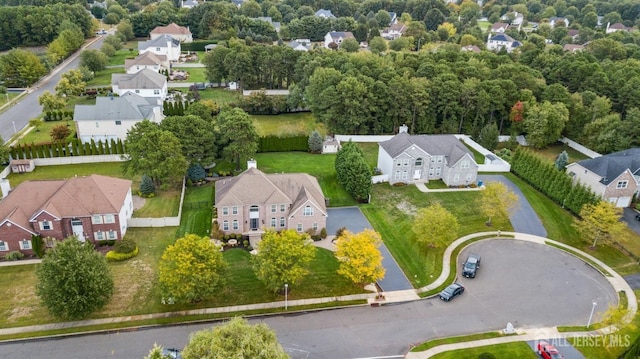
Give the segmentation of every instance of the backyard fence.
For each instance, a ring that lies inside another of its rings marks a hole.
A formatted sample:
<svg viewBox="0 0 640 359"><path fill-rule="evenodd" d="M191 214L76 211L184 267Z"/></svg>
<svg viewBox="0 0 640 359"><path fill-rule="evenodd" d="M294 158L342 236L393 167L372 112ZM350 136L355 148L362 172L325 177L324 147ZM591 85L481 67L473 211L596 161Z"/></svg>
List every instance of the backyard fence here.
<svg viewBox="0 0 640 359"><path fill-rule="evenodd" d="M602 155L568 138L564 137L559 141L566 144L571 148L591 158L601 157Z"/></svg>
<svg viewBox="0 0 640 359"><path fill-rule="evenodd" d="M128 227L160 227L179 226L181 221L182 209L183 209L186 186L186 176L182 182L182 188L179 206L179 211L178 216L174 217L145 218L130 218L128 221Z"/></svg>

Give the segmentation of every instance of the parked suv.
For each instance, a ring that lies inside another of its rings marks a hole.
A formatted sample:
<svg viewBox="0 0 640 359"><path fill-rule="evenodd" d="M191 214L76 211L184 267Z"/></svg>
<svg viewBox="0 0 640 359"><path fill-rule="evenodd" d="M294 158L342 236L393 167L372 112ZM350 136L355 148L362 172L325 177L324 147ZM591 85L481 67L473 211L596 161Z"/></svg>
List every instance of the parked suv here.
<svg viewBox="0 0 640 359"><path fill-rule="evenodd" d="M463 276L469 278L475 278L478 270L480 266L481 258L480 256L475 254L470 254L472 255L469 255L463 267Z"/></svg>

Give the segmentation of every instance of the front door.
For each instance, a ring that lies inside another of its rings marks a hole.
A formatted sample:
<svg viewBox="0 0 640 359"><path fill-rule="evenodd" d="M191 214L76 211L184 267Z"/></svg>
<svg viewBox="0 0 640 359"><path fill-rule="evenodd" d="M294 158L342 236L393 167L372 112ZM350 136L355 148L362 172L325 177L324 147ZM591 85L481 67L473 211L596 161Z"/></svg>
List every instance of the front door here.
<svg viewBox="0 0 640 359"><path fill-rule="evenodd" d="M414 172L414 180L418 180L421 179L421 171L420 169L416 169Z"/></svg>
<svg viewBox="0 0 640 359"><path fill-rule="evenodd" d="M258 206L253 205L250 209L250 230L257 230L259 227L259 210Z"/></svg>
<svg viewBox="0 0 640 359"><path fill-rule="evenodd" d="M85 240L84 234L82 221L80 220L72 220L71 222L73 234L82 242L86 241Z"/></svg>

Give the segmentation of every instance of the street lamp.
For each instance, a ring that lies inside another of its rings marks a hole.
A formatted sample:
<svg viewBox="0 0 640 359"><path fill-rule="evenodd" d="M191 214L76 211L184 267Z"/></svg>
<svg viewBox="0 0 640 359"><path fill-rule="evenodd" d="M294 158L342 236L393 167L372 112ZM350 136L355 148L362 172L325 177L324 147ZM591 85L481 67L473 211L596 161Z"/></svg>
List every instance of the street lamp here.
<svg viewBox="0 0 640 359"><path fill-rule="evenodd" d="M17 132L15 122L16 121L12 121L12 122L14 133L15 135Z"/></svg>
<svg viewBox="0 0 640 359"><path fill-rule="evenodd" d="M287 310L288 306L288 301L287 303L288 297L288 285L289 284L285 283L285 310Z"/></svg>
<svg viewBox="0 0 640 359"><path fill-rule="evenodd" d="M591 323L595 308L597 304L598 303L594 300L592 303L592 309L589 318L587 326L588 329Z"/></svg>

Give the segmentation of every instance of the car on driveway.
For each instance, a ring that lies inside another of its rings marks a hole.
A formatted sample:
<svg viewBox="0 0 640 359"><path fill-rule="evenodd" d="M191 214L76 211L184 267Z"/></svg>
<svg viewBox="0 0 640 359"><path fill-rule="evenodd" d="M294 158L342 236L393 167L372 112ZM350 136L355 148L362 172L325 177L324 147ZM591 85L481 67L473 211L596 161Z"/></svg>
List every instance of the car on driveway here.
<svg viewBox="0 0 640 359"><path fill-rule="evenodd" d="M477 272L480 266L481 258L479 255L474 254L470 254L464 264L463 269L463 276L467 278L475 278Z"/></svg>
<svg viewBox="0 0 640 359"><path fill-rule="evenodd" d="M449 301L455 297L463 293L464 292L464 288L461 284L457 283L453 283L440 292L439 296L441 300L445 301Z"/></svg>
<svg viewBox="0 0 640 359"><path fill-rule="evenodd" d="M563 357L556 348L552 345L545 341L540 341L537 345L537 351L540 356L544 359L563 359Z"/></svg>

